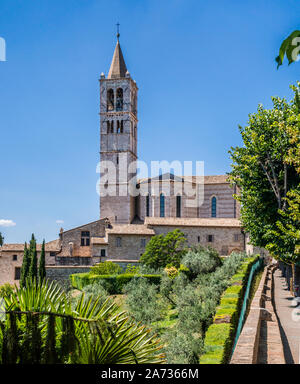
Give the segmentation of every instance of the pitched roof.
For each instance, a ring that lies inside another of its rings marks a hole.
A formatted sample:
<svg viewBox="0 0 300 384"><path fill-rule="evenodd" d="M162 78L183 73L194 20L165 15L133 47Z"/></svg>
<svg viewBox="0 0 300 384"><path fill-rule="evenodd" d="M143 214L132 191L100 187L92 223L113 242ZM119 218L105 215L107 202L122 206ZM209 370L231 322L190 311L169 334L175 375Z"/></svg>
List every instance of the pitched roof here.
<svg viewBox="0 0 300 384"><path fill-rule="evenodd" d="M122 52L120 44L118 39L115 49L113 57L107 79L120 78L124 78L126 74L127 70L124 58Z"/></svg>
<svg viewBox="0 0 300 384"><path fill-rule="evenodd" d="M213 227L233 227L240 228L241 224L238 219L230 218L171 218L149 217L145 217L145 225L158 226L179 226Z"/></svg>
<svg viewBox="0 0 300 384"><path fill-rule="evenodd" d="M3 251L9 251L13 252L13 251L17 252L24 251L24 244L22 243L13 243L11 244L5 244L1 247L0 248L0 252ZM50 251L58 251L60 248L60 242L58 238L57 240L51 241L45 244L45 250L49 252ZM41 251L42 245L43 244L37 244L37 251Z"/></svg>
<svg viewBox="0 0 300 384"><path fill-rule="evenodd" d="M155 233L153 229L149 228L145 225L125 224L121 224L117 225L113 225L113 228L109 229L106 230L108 234L119 234L136 235L134 234L141 235L155 235Z"/></svg>
<svg viewBox="0 0 300 384"><path fill-rule="evenodd" d="M137 183L143 183L147 182L154 181L156 182L169 180L182 182L183 180L195 183L203 183L207 185L208 184L225 184L229 183L228 180L228 175L219 175L197 176L181 176L173 175L169 177L168 178L166 173L163 177L143 178L139 179Z"/></svg>

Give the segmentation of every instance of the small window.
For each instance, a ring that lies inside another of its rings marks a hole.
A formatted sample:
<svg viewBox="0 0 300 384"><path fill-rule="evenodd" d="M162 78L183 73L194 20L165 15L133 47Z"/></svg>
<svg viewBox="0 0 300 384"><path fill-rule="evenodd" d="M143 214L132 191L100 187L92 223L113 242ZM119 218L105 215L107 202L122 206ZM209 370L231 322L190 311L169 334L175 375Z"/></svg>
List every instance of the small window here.
<svg viewBox="0 0 300 384"><path fill-rule="evenodd" d="M197 239L198 243L200 243L200 236L198 236Z"/></svg>
<svg viewBox="0 0 300 384"><path fill-rule="evenodd" d="M143 247L143 249L146 245L146 239L142 238L144 239L141 239L141 247Z"/></svg>
<svg viewBox="0 0 300 384"><path fill-rule="evenodd" d="M165 217L165 197L162 193L160 196L160 217Z"/></svg>
<svg viewBox="0 0 300 384"><path fill-rule="evenodd" d="M89 246L90 244L90 232L88 231L82 231L81 234L81 246Z"/></svg>
<svg viewBox="0 0 300 384"><path fill-rule="evenodd" d="M116 110L118 111L122 111L123 109L123 90L122 88L118 88L116 94Z"/></svg>
<svg viewBox="0 0 300 384"><path fill-rule="evenodd" d="M18 256L17 255L13 255L13 261L17 261L18 260Z"/></svg>
<svg viewBox="0 0 300 384"><path fill-rule="evenodd" d="M116 247L121 247L122 245L122 241L121 237L117 237L116 240Z"/></svg>
<svg viewBox="0 0 300 384"><path fill-rule="evenodd" d="M179 195L180 196L176 196L176 217L181 217L181 196Z"/></svg>
<svg viewBox="0 0 300 384"><path fill-rule="evenodd" d="M21 272L21 268L20 267L16 267L15 270L15 280L20 280Z"/></svg>
<svg viewBox="0 0 300 384"><path fill-rule="evenodd" d="M149 217L150 215L150 198L149 193L146 197L146 217Z"/></svg>
<svg viewBox="0 0 300 384"><path fill-rule="evenodd" d="M120 133L122 134L124 130L124 127L123 120L121 120L120 125L121 123L120 128Z"/></svg>
<svg viewBox="0 0 300 384"><path fill-rule="evenodd" d="M238 242L240 237L239 234L234 234L234 242Z"/></svg>
<svg viewBox="0 0 300 384"><path fill-rule="evenodd" d="M217 217L217 201L216 197L212 197L211 202L211 217L215 217L213 218Z"/></svg>
<svg viewBox="0 0 300 384"><path fill-rule="evenodd" d="M56 253L54 252L50 252L50 257L55 257L56 255Z"/></svg>
<svg viewBox="0 0 300 384"><path fill-rule="evenodd" d="M208 235L207 240L209 242L213 242L214 240L214 236L212 235Z"/></svg>
<svg viewBox="0 0 300 384"><path fill-rule="evenodd" d="M109 89L107 92L107 111L111 111L114 110L114 93L113 89Z"/></svg>
<svg viewBox="0 0 300 384"><path fill-rule="evenodd" d="M101 249L100 254L101 257L105 257L106 255L106 250L105 249Z"/></svg>

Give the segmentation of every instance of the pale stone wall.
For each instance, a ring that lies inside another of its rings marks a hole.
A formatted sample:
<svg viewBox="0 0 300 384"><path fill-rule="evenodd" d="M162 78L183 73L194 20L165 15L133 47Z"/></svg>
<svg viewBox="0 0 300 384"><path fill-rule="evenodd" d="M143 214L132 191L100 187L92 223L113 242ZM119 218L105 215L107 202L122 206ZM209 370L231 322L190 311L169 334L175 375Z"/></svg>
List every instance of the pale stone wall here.
<svg viewBox="0 0 300 384"><path fill-rule="evenodd" d="M189 207L187 201L191 199L184 191L181 200L181 218L207 218L211 217L211 201L212 197L217 197L217 217L222 218L239 218L239 204L233 197L234 189L230 187L229 183L222 184L204 184L204 195L202 204L198 207ZM143 190L143 194L139 197L140 201L139 217L144 220L146 216L146 195L148 191L150 195L150 217L160 217L160 199L159 194L164 191L162 186L159 187L154 196L150 189L150 185L146 184L141 187ZM171 184L170 190L165 193L165 217L176 217L176 196L173 194L176 192L176 188L172 182ZM192 188L196 188L194 183Z"/></svg>
<svg viewBox="0 0 300 384"><path fill-rule="evenodd" d="M15 279L15 268L21 268L23 260L23 252L19 251L7 251L0 253L0 286L6 283L19 285L19 281ZM50 266L55 264L55 257L51 256L49 251L45 253L46 264ZM13 255L17 255L17 260L13 262ZM38 262L40 257L40 252L38 252Z"/></svg>
<svg viewBox="0 0 300 384"><path fill-rule="evenodd" d="M244 237L239 228L219 227L195 227L179 226L175 227L169 226L152 226L156 234L165 234L177 228L181 230L185 234L187 241L188 246L197 245L201 245L206 247L210 246L217 250L221 255L229 255L232 251L236 251L240 252L244 251ZM213 242L208 242L208 235L213 235ZM236 234L238 236L238 240L234 239ZM200 242L197 240L200 235Z"/></svg>
<svg viewBox="0 0 300 384"><path fill-rule="evenodd" d="M112 234L108 234L108 258L111 260L115 259L120 260L139 260L140 256L144 253L145 249L141 242L142 238L146 240L146 244L150 240L151 236L147 235L132 235ZM119 248L117 245L117 237L121 238L121 245Z"/></svg>

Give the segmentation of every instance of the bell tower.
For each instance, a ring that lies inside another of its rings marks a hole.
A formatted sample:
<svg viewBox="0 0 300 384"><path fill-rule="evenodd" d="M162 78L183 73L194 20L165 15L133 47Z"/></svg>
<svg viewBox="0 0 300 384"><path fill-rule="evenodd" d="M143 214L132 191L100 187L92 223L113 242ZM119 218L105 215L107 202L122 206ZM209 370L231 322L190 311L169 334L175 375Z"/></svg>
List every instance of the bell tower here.
<svg viewBox="0 0 300 384"><path fill-rule="evenodd" d="M100 218L108 217L112 222L125 224L126 223L131 223L135 215L135 197L130 195L130 182L136 175L136 168L132 165L129 173L128 168L131 163L137 160L137 98L138 88L135 81L131 77L127 69L120 45L118 31L117 38L117 42L107 78L102 72L100 80L100 148L101 166L100 189Z"/></svg>

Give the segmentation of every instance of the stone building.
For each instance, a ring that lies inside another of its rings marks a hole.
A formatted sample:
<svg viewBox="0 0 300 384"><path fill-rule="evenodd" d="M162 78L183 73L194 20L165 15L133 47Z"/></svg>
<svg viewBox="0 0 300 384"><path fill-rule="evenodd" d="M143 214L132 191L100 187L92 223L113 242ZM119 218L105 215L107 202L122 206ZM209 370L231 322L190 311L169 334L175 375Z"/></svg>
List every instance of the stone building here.
<svg viewBox="0 0 300 384"><path fill-rule="evenodd" d="M102 73L100 79L100 148L101 162L100 171L102 175L100 179L100 220L68 230L61 229L58 239L46 244L46 258L47 268L84 267L106 260L121 262L138 261L143 252L148 241L156 234L166 233L176 228L182 230L186 236L188 245L209 245L218 250L221 255L228 255L233 251L248 250L247 240L239 220L239 206L233 196L238 192L235 187L230 185L226 175L202 176L182 176L169 172L153 177L136 180L137 168L135 162L138 158L137 152L138 122L138 88L127 69L118 38L109 72L107 77ZM0 250L0 284L18 281L24 246L23 244L6 244ZM182 185L188 186L190 190L196 191L195 198L198 204L189 204L190 194ZM114 177L112 181L105 173L110 167Z"/></svg>

